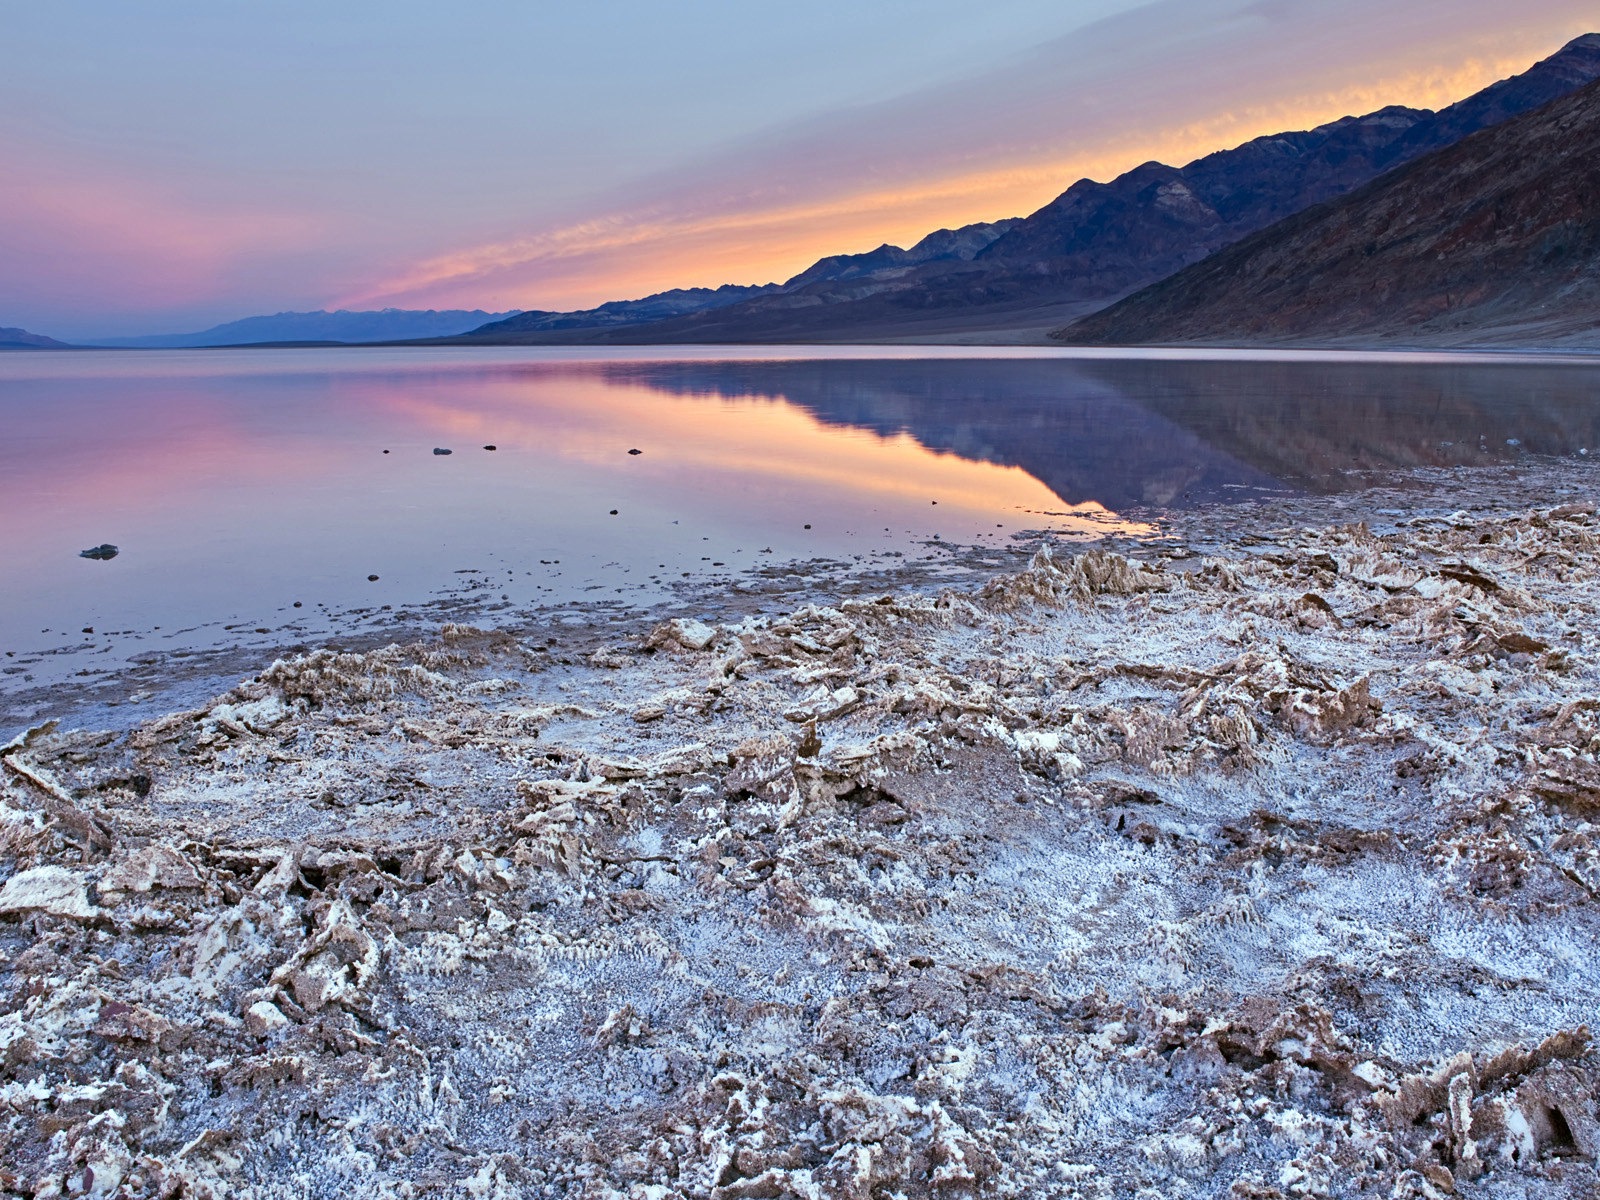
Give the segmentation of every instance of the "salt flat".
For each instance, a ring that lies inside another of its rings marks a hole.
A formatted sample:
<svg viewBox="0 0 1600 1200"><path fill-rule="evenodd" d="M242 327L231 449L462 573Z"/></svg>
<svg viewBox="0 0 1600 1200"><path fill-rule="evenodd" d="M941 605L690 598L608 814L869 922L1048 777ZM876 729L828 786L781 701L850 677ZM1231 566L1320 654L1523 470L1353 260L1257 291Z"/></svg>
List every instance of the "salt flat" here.
<svg viewBox="0 0 1600 1200"><path fill-rule="evenodd" d="M1116 1196L1593 1195L1599 1131L1589 1025L1600 991L1596 946L1599 536L1587 466L1412 479L1406 512L1373 527L1352 518L1385 499L1302 500L1180 521L1141 558L1058 549L978 587L837 598L716 624L680 618L598 649L453 625L431 642L282 659L213 701L114 732L38 729L4 750L4 853L12 867L0 893L1 1186L26 1195Z"/></svg>

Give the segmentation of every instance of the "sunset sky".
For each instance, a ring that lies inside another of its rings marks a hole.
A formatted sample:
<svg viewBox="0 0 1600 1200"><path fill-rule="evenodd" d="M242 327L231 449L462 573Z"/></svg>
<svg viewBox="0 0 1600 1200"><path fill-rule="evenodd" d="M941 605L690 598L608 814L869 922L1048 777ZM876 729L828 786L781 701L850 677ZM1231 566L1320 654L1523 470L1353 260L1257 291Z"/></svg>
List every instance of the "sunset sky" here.
<svg viewBox="0 0 1600 1200"><path fill-rule="evenodd" d="M822 255L911 242L935 228L1028 213L1084 175L1103 179L1153 157L1176 163L1250 137L1395 103L1436 107L1526 66L1600 23L1591 0L983 0L809 0L599 0L583 5L511 0L293 1L6 2L0 4L0 323L65 338L191 330L255 313L318 308L572 308L672 287L782 280Z"/></svg>

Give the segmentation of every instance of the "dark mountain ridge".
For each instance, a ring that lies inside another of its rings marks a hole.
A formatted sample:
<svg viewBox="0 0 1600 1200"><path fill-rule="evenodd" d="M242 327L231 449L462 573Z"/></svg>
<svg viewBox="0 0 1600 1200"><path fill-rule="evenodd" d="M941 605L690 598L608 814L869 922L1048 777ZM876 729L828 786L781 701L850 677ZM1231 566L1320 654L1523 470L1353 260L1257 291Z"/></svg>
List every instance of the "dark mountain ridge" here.
<svg viewBox="0 0 1600 1200"><path fill-rule="evenodd" d="M703 288L675 289L632 300L609 302L588 310L565 312L531 311L472 330L471 340L499 341L515 335L520 340L562 341L570 330L594 334L717 311L769 296L797 292L813 284L842 282L885 273L895 273L927 263L969 261L1014 224L1015 220L974 224L956 229L941 229L926 236L908 250L887 243L864 253L827 256L783 283L747 286L725 285L715 289Z"/></svg>
<svg viewBox="0 0 1600 1200"><path fill-rule="evenodd" d="M869 252L825 257L784 283L781 290L789 292L820 282L839 282L871 275L883 270L938 262L971 261L1017 224L1021 219L1013 218L1002 221L972 224L956 229L941 229L926 236L907 250L886 243Z"/></svg>
<svg viewBox="0 0 1600 1200"><path fill-rule="evenodd" d="M531 310L472 329L472 336L549 332L573 329L605 329L655 321L731 304L776 290L781 285L773 284L746 286L728 284L714 289L704 288L673 289L634 300L612 301L587 310L565 311Z"/></svg>
<svg viewBox="0 0 1600 1200"><path fill-rule="evenodd" d="M1422 157L1337 200L1305 210L1058 333L1070 343L1260 342L1388 338L1433 345L1517 342L1600 341L1600 86L1598 82Z"/></svg>
<svg viewBox="0 0 1600 1200"><path fill-rule="evenodd" d="M1524 72L1436 112L1392 106L1358 117L1347 117L1307 131L1273 134L1202 157L1179 169L1149 162L1105 185L1082 180L987 248L978 261L1004 264L1008 270L1074 281L1105 296L1162 277L1293 213L1346 192L1403 163L1562 96L1600 76L1600 33L1578 38Z"/></svg>

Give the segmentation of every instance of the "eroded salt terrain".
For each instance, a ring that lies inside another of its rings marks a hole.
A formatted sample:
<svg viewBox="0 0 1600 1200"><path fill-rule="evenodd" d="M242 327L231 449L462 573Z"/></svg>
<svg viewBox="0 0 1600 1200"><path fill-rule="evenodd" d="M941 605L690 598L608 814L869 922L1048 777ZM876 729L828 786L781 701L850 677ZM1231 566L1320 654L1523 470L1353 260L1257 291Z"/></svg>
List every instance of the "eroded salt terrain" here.
<svg viewBox="0 0 1600 1200"><path fill-rule="evenodd" d="M284 659L210 704L113 733L37 729L4 748L0 849L0 1194L38 1196L959 1197L1593 1196L1600 1185L1592 1022L1599 997L1600 520L1580 503L1402 519L1384 533L1332 521L1256 531L1198 554L1180 538L1147 561L1057 549L979 589L892 593L715 625L681 619L581 658L560 642L450 627L437 643Z"/></svg>

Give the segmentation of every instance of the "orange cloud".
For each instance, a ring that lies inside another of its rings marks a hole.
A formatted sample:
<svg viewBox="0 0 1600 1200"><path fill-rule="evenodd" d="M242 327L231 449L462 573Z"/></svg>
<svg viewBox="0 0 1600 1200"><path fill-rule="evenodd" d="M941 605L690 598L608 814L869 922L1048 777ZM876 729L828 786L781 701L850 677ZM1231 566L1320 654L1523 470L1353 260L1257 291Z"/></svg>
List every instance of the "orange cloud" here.
<svg viewBox="0 0 1600 1200"><path fill-rule="evenodd" d="M932 229L1032 212L1080 177L1106 179L1149 159L1178 163L1279 130L1305 128L1393 103L1435 109L1528 66L1526 51L1499 56L1475 58L1451 69L1411 69L1338 87L1290 94L1268 102L1231 105L1128 138L1119 130L1032 158L865 187L843 180L830 195L794 200L758 195L729 205L713 201L612 212L605 216L427 258L340 301L349 306L386 303L439 306L487 302L524 307L575 308L678 286L714 286L727 282L765 282L789 277L823 255L890 242L907 246Z"/></svg>

